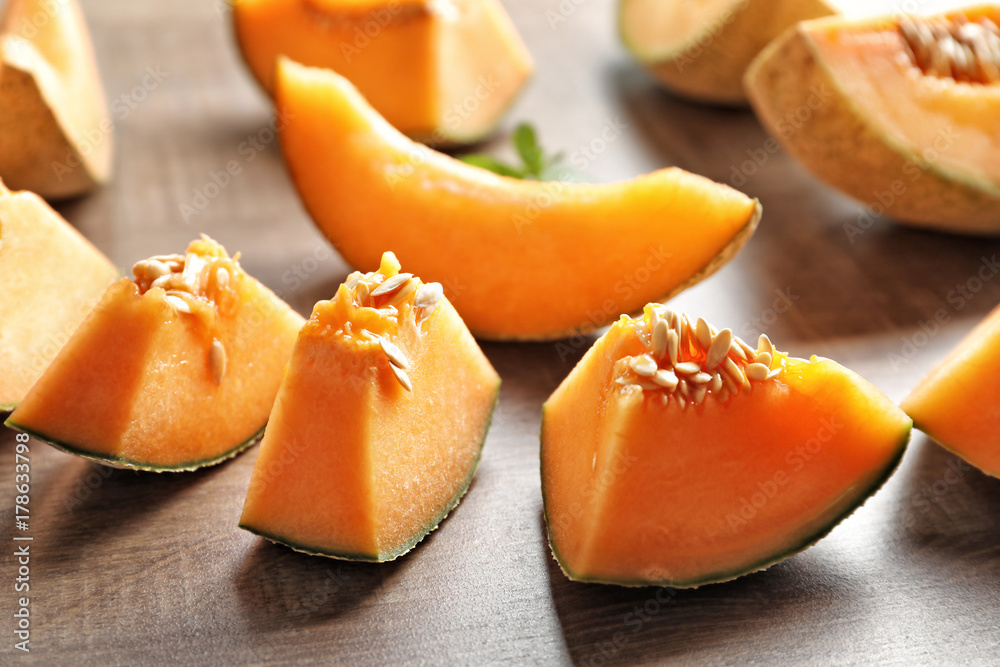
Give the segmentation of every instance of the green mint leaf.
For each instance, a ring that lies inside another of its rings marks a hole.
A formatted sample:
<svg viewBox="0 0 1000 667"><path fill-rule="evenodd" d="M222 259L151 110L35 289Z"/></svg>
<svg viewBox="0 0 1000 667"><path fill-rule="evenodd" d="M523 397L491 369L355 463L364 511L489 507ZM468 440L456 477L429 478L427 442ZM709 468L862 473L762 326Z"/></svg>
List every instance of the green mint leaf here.
<svg viewBox="0 0 1000 667"><path fill-rule="evenodd" d="M527 123L521 123L514 130L512 140L514 146L519 156L524 163L526 173L538 177L544 167L544 154L537 141L537 135L533 127Z"/></svg>
<svg viewBox="0 0 1000 667"><path fill-rule="evenodd" d="M468 164L485 169L503 176L506 176L521 179L525 177L524 173L520 170L485 154L469 154L471 155L460 156L458 159Z"/></svg>

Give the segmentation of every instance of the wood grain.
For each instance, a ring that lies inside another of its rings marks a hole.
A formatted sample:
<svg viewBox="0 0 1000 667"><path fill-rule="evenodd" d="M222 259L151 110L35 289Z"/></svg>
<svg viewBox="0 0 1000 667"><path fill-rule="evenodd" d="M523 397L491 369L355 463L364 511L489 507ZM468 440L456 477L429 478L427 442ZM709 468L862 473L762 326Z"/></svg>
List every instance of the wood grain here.
<svg viewBox="0 0 1000 667"><path fill-rule="evenodd" d="M572 583L560 573L545 544L538 470L540 406L593 339L534 345L483 345L504 381L498 417L489 436L480 472L463 504L417 550L391 565L354 564L303 556L236 528L256 450L215 468L190 474L160 475L106 469L31 442L31 654L13 651L13 432L0 433L0 534L4 541L0 663L45 665L228 664L649 664L672 661L696 664L994 664L1000 650L1000 481L983 476L917 433L899 471L878 495L816 547L768 571L695 591L620 588ZM329 297L348 270L305 216L268 132L269 106L238 61L223 2L184 0L164 2L84 1L118 132L115 182L88 197L60 205L61 212L123 268L150 254L179 251L202 230L243 255L243 266L307 314L316 300ZM851 242L844 227L857 221L863 207L832 192L780 152L768 155L741 187L764 203L764 219L756 236L733 263L674 302L749 337L762 330L795 355L827 355L860 372L897 400L1000 299L1000 280L975 281L982 263L999 251L997 242L912 231L879 221ZM547 147L565 151L590 181L613 180L672 164L724 181L765 146L768 137L748 112L697 107L659 92L617 45L611 0L506 0L538 63L537 75L504 124L534 120ZM187 221L182 212L231 160L241 170ZM941 319L933 335L921 336L921 324Z"/></svg>

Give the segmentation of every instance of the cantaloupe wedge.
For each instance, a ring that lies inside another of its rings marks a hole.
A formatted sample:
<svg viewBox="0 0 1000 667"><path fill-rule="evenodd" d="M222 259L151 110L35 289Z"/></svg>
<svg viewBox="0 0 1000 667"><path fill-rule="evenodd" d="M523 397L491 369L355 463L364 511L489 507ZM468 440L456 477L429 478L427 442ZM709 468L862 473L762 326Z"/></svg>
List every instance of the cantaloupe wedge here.
<svg viewBox="0 0 1000 667"><path fill-rule="evenodd" d="M158 256L135 264L135 279L124 278L112 285L7 421L5 425L27 432L67 452L110 465L156 471L190 470L229 459L258 440L265 424L303 318L247 273L215 242L206 237L191 243L185 255Z"/></svg>
<svg viewBox="0 0 1000 667"><path fill-rule="evenodd" d="M307 65L333 69L353 82L377 110L399 130L423 142L448 145L476 142L489 134L534 70L531 58L499 0L235 0L233 18L239 48L256 79L269 92L273 91L276 59L282 54Z"/></svg>
<svg viewBox="0 0 1000 667"><path fill-rule="evenodd" d="M0 180L0 273L3 283L3 295L0 299L0 412L10 411L19 403L119 272L108 259L35 194L28 192L10 192Z"/></svg>
<svg viewBox="0 0 1000 667"><path fill-rule="evenodd" d="M754 349L731 333L651 304L639 319L621 318L589 351L544 405L541 458L542 491L551 547L564 572L572 579L616 584L691 587L724 581L767 567L802 550L823 537L881 486L901 458L911 430L911 420L874 386L827 358L796 359L776 350L765 335Z"/></svg>
<svg viewBox="0 0 1000 667"><path fill-rule="evenodd" d="M0 175L11 188L30 190L46 198L55 199L78 195L108 180L112 165L112 125L86 25L77 0L8 0L0 24Z"/></svg>
<svg viewBox="0 0 1000 667"><path fill-rule="evenodd" d="M344 78L331 71L305 67L283 58L279 63L276 93L277 113L287 120L281 135L282 149L296 187L312 218L345 259L355 266L374 266L384 248L392 247L403 264L426 279L441 282L450 300L477 337L499 339L550 339L604 326L623 312L637 311L647 302L669 297L709 275L733 257L754 232L760 216L759 203L732 189L672 167L624 182L602 185L523 181L497 175L420 146L393 129Z"/></svg>
<svg viewBox="0 0 1000 667"><path fill-rule="evenodd" d="M903 223L969 234L1000 234L1000 48L1000 5L967 8L932 17L888 17L855 21L837 17L802 23L784 34L757 57L746 73L745 86L760 120L782 145L820 178L866 205L864 214L844 227L851 239L871 225L875 216L885 216Z"/></svg>
<svg viewBox="0 0 1000 667"><path fill-rule="evenodd" d="M619 0L619 28L623 43L663 86L679 94L699 101L728 105L743 105L747 100L741 81L748 65L765 46L787 28L801 21L837 13L837 6L829 0Z"/></svg>
<svg viewBox="0 0 1000 667"><path fill-rule="evenodd" d="M967 335L912 391L901 406L914 421L916 427L931 436L940 444L989 475L1000 478L1000 307L998 307Z"/></svg>
<svg viewBox="0 0 1000 667"><path fill-rule="evenodd" d="M459 501L475 474L501 382L437 283L426 284L401 269L392 253L386 253L377 272L351 275L332 300L319 302L300 334L258 455L240 522L241 527L304 552L346 559L385 561L400 557L436 527Z"/></svg>

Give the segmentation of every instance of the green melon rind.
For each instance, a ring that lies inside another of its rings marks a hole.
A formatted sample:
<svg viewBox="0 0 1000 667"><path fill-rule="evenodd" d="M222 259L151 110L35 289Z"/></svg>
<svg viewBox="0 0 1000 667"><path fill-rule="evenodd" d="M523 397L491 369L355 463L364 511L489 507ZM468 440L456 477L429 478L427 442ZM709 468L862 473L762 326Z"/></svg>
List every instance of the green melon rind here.
<svg viewBox="0 0 1000 667"><path fill-rule="evenodd" d="M17 404L0 404L0 413L11 413L17 408Z"/></svg>
<svg viewBox="0 0 1000 667"><path fill-rule="evenodd" d="M414 534L413 538L397 549L383 554L358 554L342 552L325 551L321 548L306 545L267 533L240 522L239 527L274 543L286 546L298 552L314 556L320 556L340 560L380 563L392 561L408 553L428 535L439 527L444 520L459 503L468 490L478 470L486 440L499 400L500 381L496 386L493 405L485 422L477 453L466 479L453 497L438 514Z"/></svg>
<svg viewBox="0 0 1000 667"><path fill-rule="evenodd" d="M205 467L216 465L234 457L255 444L262 438L264 431L263 426L249 438L236 446L215 457L166 466L135 461L122 457L107 456L93 453L74 445L69 444L51 438L42 433L20 425L9 419L3 423L8 427L23 432L64 452L115 468L129 469L153 472L179 472L192 471Z"/></svg>
<svg viewBox="0 0 1000 667"><path fill-rule="evenodd" d="M586 583L612 584L627 587L638 587L655 586L682 589L697 588L703 585L727 582L748 574L764 570L812 547L858 509L880 489L898 468L909 442L913 426L912 420L900 439L897 453L864 492L860 493L855 501L846 506L843 512L797 545L772 557L768 557L744 568L731 572L718 572L706 575L694 580L683 581L661 580L654 581L640 580L623 580L605 579L577 574L570 570L560 555L553 539L548 512L548 504L545 493L544 457L540 456L542 479L543 510L549 547L556 561L567 578L571 580ZM543 429L544 427L545 404L543 405Z"/></svg>

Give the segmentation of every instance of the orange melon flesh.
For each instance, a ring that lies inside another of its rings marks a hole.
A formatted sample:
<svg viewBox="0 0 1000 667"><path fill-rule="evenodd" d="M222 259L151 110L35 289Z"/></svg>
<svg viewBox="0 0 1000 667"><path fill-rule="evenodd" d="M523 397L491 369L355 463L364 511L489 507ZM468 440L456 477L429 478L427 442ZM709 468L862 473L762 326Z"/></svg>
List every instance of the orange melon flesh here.
<svg viewBox="0 0 1000 667"><path fill-rule="evenodd" d="M331 301L320 301L300 334L258 455L239 526L303 552L347 559L385 561L401 556L435 528L466 492L476 469L499 389L499 378L452 306L443 298L432 308L415 308L413 298L422 282L413 277L412 293L389 309L390 294L373 301L358 295L357 280L374 287L399 273L399 264L391 253L385 254L378 272L363 276L354 273ZM387 339L405 354L411 391L398 381L377 338Z"/></svg>
<svg viewBox="0 0 1000 667"><path fill-rule="evenodd" d="M618 384L622 361L649 352L640 336L652 317L651 306L638 321L623 317L590 350L543 407L542 486L551 547L564 572L572 579L627 585L666 585L685 588L727 580L771 565L815 543L873 493L894 469L908 440L910 420L880 392L857 375L827 359L798 360L776 351L771 367L776 377L750 382L737 391L707 392L700 402L658 389ZM705 363L705 353L681 352L681 359Z"/></svg>
<svg viewBox="0 0 1000 667"><path fill-rule="evenodd" d="M275 63L281 54L308 65L333 69L353 82L389 122L409 136L438 143L464 143L480 139L490 131L530 75L533 67L529 54L498 0L401 1L311 0L239 0L234 3L234 26L241 52L258 82L269 92L273 92Z"/></svg>
<svg viewBox="0 0 1000 667"><path fill-rule="evenodd" d="M943 446L989 475L1000 477L1000 381L1000 310L998 307L963 339L955 349L925 377L902 403L902 407L914 421L916 427L928 434Z"/></svg>
<svg viewBox="0 0 1000 667"><path fill-rule="evenodd" d="M11 427L33 434L59 448L107 464L147 470L187 470L224 461L254 443L265 425L302 318L251 276L215 242L207 239L191 242L183 265L195 268L200 285L191 293L156 286L141 290L137 281L124 278L112 285L6 423ZM222 370L212 361L214 340L222 344L225 360ZM190 313L174 307L175 298L183 301Z"/></svg>
<svg viewBox="0 0 1000 667"><path fill-rule="evenodd" d="M1000 188L1000 133L996 128L996 120L1000 115L1000 84L989 85L958 83L951 79L920 75L906 55L908 50L894 17L855 23L836 20L811 24L808 31L820 59L831 74L836 85L889 142L902 146L919 156L927 146L933 149L933 159L927 159L967 180L979 181L986 187ZM983 6L961 10L970 22L985 18L1000 24L1000 7Z"/></svg>
<svg viewBox="0 0 1000 667"><path fill-rule="evenodd" d="M10 192L0 180L0 273L3 277L3 296L0 300L0 411L10 411L19 403L118 273L108 259L35 194L28 192Z"/></svg>
<svg viewBox="0 0 1000 667"><path fill-rule="evenodd" d="M356 266L375 265L384 247L392 247L404 265L429 280L441 281L450 300L477 337L496 339L550 339L606 325L620 313L638 310L646 303L677 292L711 274L736 253L755 230L761 212L757 202L732 189L673 167L627 181L608 185L528 182L499 176L415 144L397 132L377 114L347 80L330 71L304 67L285 59L279 62L276 101L279 116L289 118L282 132L282 146L293 180L314 221L348 262Z"/></svg>

